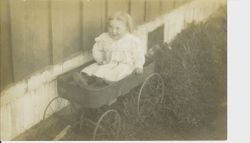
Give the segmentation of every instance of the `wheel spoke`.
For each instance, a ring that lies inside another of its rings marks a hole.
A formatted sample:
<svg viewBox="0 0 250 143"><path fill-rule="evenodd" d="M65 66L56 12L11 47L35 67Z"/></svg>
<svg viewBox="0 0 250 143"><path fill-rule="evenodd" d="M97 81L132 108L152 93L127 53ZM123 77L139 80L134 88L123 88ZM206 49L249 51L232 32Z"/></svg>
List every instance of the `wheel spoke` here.
<svg viewBox="0 0 250 143"><path fill-rule="evenodd" d="M62 99L58 98L59 99L55 100L55 103L56 101L55 106L57 110L60 106L60 102L58 102Z"/></svg>
<svg viewBox="0 0 250 143"><path fill-rule="evenodd" d="M58 97L53 98L48 104L45 109L43 117L43 119L49 118L48 117L53 115L53 114L57 115L60 110L67 105L67 100L64 99L58 96Z"/></svg>
<svg viewBox="0 0 250 143"><path fill-rule="evenodd" d="M116 138L120 131L120 116L116 110L111 109L103 113L101 117L99 118L93 134L93 138L94 140L105 139L105 140L108 139ZM105 138L101 138L102 134L105 134Z"/></svg>
<svg viewBox="0 0 250 143"><path fill-rule="evenodd" d="M162 100L164 93L164 89L163 91L164 85L164 83L161 77L158 73L152 73L152 74L148 76L145 80L142 85L138 96L137 107L137 111L140 118L144 118L151 117L152 112L156 112L154 110L158 109L154 107L156 107L160 102L158 102Z"/></svg>

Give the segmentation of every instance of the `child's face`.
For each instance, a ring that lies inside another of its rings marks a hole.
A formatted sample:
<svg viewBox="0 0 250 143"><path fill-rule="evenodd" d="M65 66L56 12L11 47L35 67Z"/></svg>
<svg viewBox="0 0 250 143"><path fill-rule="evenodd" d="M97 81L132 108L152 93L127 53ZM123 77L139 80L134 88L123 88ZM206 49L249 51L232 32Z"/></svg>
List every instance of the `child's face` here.
<svg viewBox="0 0 250 143"><path fill-rule="evenodd" d="M120 39L122 37L128 32L127 27L125 23L119 20L112 20L109 22L108 31L109 35L110 33L110 37L116 40Z"/></svg>

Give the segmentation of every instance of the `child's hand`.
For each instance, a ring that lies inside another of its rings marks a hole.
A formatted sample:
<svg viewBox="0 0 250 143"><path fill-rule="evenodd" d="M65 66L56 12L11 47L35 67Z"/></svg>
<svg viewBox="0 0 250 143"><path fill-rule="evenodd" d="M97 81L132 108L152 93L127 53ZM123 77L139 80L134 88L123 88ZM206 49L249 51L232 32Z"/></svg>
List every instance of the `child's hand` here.
<svg viewBox="0 0 250 143"><path fill-rule="evenodd" d="M102 62L97 62L98 65L102 65L104 63Z"/></svg>
<svg viewBox="0 0 250 143"><path fill-rule="evenodd" d="M142 74L143 72L143 68L135 68L134 72L137 74Z"/></svg>
<svg viewBox="0 0 250 143"><path fill-rule="evenodd" d="M106 61L102 61L100 62L96 62L100 65L108 64L107 63Z"/></svg>

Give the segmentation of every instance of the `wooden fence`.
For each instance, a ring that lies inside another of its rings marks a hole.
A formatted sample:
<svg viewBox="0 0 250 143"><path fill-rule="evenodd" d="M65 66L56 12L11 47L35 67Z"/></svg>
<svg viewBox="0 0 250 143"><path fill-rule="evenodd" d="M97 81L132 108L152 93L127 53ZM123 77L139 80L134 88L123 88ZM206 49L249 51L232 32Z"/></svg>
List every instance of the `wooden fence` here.
<svg viewBox="0 0 250 143"><path fill-rule="evenodd" d="M125 3L126 0L97 0L26 0L25 3L21 3L25 0L0 0L1 36L0 62L1 66L1 81L5 89L1 91L0 102L0 139L7 140L13 139L33 126L41 121L44 110L50 101L57 96L57 84L56 77L92 59L89 51L93 44L94 38L105 30L105 24L107 16L117 10L121 10L117 4L128 4L127 7L120 6L129 12L135 19L138 24L140 24L136 33L142 39L144 46L151 45L159 39L159 34L163 37L165 42L169 42L191 22L200 22L204 21L221 6L226 4L226 0L191 0L185 4L178 0L129 0ZM21 77L20 70L26 70ZM109 12L111 7L114 7L113 12ZM32 22L36 19L39 22ZM35 8L30 9L31 5ZM30 67L35 65L37 68ZM162 14L164 16L156 16ZM157 7L157 1L159 2Z"/></svg>
<svg viewBox="0 0 250 143"><path fill-rule="evenodd" d="M141 24L151 20L164 13L169 12L175 8L191 0L1 0L0 4L1 8L1 40L0 61L1 67L0 71L1 91L13 83L24 79L38 71L44 70L50 66L62 62L75 55L85 51L91 49L94 42L94 37L105 31L107 17L111 14L117 11L125 11L131 14L134 19L136 24Z"/></svg>

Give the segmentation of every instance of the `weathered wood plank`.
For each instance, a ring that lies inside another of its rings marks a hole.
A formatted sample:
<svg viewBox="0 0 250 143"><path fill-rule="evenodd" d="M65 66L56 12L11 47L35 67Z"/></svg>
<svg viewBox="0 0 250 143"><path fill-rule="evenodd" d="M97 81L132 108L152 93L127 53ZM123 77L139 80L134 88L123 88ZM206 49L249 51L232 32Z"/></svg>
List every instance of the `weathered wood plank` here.
<svg viewBox="0 0 250 143"><path fill-rule="evenodd" d="M11 116L11 106L12 105L8 104L4 106L1 106L0 111L0 129L1 133L0 134L0 138L3 140L10 139L12 136L12 128L11 119L12 121Z"/></svg>
<svg viewBox="0 0 250 143"><path fill-rule="evenodd" d="M50 47L48 15L48 0L38 1L30 0L24 1L10 0L10 10L11 16L10 14L11 24L11 34L13 58L14 70L14 77L15 81L22 79L30 74L35 71L39 70L44 67L49 65L50 59L50 53L49 49Z"/></svg>
<svg viewBox="0 0 250 143"><path fill-rule="evenodd" d="M24 124L24 119L25 115L24 112L24 108L25 102L28 102L24 100L26 98L21 98L17 100L16 100L11 103L11 131L12 135L10 136L15 136L21 132L23 132L25 129L24 125L23 122ZM32 117L33 116L28 115L29 116L30 116L31 119Z"/></svg>
<svg viewBox="0 0 250 143"><path fill-rule="evenodd" d="M83 0L82 19L83 27L82 31L83 35L83 46L84 50L87 50L92 49L93 45L95 42L95 40L94 39L103 32L104 32L106 23L105 14L105 1L101 0L90 0L92 1Z"/></svg>
<svg viewBox="0 0 250 143"><path fill-rule="evenodd" d="M129 0L107 0L107 7L108 13L107 11L107 16L109 16L113 14L118 11L123 11L128 12L129 8Z"/></svg>
<svg viewBox="0 0 250 143"><path fill-rule="evenodd" d="M148 21L152 20L161 14L161 5L160 0L145 0L145 6L146 4L145 8L146 6L145 13L145 20Z"/></svg>
<svg viewBox="0 0 250 143"><path fill-rule="evenodd" d="M0 23L0 33L0 45L0 67L0 91L9 84L13 82L13 70L12 65L13 65L12 61L11 46L10 22L9 15L9 1L7 0L4 0L0 1Z"/></svg>
<svg viewBox="0 0 250 143"><path fill-rule="evenodd" d="M179 7L186 3L187 1L191 1L189 0L175 0L175 8Z"/></svg>
<svg viewBox="0 0 250 143"><path fill-rule="evenodd" d="M139 25L143 23L144 22L144 18L145 10L144 11L145 5L145 0L130 0L130 9L129 13L130 13L134 20L135 25Z"/></svg>
<svg viewBox="0 0 250 143"><path fill-rule="evenodd" d="M73 55L81 50L81 35L80 14L80 1L78 0L62 0L58 1L51 1L51 14L52 34L53 56L53 64L64 61L64 60Z"/></svg>
<svg viewBox="0 0 250 143"><path fill-rule="evenodd" d="M161 12L164 14L169 12L174 9L175 2L174 1L176 0L161 0Z"/></svg>

